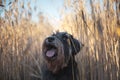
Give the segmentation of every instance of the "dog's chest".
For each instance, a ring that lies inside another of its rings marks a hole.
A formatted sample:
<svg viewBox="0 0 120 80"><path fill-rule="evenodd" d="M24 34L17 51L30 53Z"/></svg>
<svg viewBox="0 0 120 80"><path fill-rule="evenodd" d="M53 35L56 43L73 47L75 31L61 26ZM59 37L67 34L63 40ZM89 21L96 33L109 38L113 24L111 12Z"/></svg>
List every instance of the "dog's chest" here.
<svg viewBox="0 0 120 80"><path fill-rule="evenodd" d="M73 80L72 70L70 69L63 69L65 70L61 70L58 74L52 74L51 72L47 71L45 71L42 77L42 80ZM74 80L76 80L75 78Z"/></svg>
<svg viewBox="0 0 120 80"><path fill-rule="evenodd" d="M42 80L73 80L72 77L72 75L68 73L67 75L66 73L64 74L55 75L47 73L45 77L44 75Z"/></svg>

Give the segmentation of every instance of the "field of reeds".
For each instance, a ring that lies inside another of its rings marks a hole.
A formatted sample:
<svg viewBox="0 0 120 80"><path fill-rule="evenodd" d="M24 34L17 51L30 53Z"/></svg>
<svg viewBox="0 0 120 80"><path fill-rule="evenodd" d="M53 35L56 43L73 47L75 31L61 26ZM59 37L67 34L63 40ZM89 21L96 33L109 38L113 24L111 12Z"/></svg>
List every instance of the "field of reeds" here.
<svg viewBox="0 0 120 80"><path fill-rule="evenodd" d="M118 0L65 0L64 8L61 14L61 15L65 15L64 16L59 26L59 31L66 31L72 34L78 39L85 45L81 51L76 57L77 63L78 61L79 70L79 74L80 80L120 80L120 1ZM39 23L35 23L31 21L32 10L33 11L34 11L29 5L29 1L27 5L28 8L26 10L25 5L23 2L24 1L16 0L14 2L10 2L5 6L3 1L1 2L0 0L0 6L3 12L4 16L0 15L0 80L27 80L40 79L41 76L40 69L42 59L41 54L41 46L43 41L45 37L49 35L53 32L54 28L49 22L46 17L41 14L39 16ZM7 9L5 8L7 5ZM17 4L20 3L20 5Z"/></svg>

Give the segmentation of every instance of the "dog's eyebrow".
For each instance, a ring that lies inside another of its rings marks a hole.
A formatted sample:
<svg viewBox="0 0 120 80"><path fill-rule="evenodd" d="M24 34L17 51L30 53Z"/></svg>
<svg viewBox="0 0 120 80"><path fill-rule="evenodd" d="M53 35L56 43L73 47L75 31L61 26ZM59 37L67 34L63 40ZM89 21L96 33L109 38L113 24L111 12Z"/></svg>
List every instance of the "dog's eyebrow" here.
<svg viewBox="0 0 120 80"><path fill-rule="evenodd" d="M55 33L53 36L60 40L60 39Z"/></svg>

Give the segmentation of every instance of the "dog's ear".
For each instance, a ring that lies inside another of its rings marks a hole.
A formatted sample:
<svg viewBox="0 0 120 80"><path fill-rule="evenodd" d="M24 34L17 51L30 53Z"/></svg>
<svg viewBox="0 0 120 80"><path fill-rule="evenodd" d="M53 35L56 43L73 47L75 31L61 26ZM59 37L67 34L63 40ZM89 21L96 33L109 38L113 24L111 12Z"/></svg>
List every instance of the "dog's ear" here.
<svg viewBox="0 0 120 80"><path fill-rule="evenodd" d="M70 34L66 33L66 35L68 38L68 44L70 40L70 44L72 51L72 55L76 55L82 48L84 45L85 44L83 44L76 39Z"/></svg>
<svg viewBox="0 0 120 80"><path fill-rule="evenodd" d="M76 39L72 37L72 42L71 40L72 48L72 54L75 55L81 50L84 45Z"/></svg>

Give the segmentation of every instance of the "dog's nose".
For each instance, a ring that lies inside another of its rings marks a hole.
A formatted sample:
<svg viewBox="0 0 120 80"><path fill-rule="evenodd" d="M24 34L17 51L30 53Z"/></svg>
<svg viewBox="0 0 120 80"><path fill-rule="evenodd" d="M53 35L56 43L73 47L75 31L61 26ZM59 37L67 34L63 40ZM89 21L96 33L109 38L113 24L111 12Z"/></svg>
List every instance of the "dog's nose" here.
<svg viewBox="0 0 120 80"><path fill-rule="evenodd" d="M47 42L52 42L56 39L53 37L48 37L47 40Z"/></svg>

